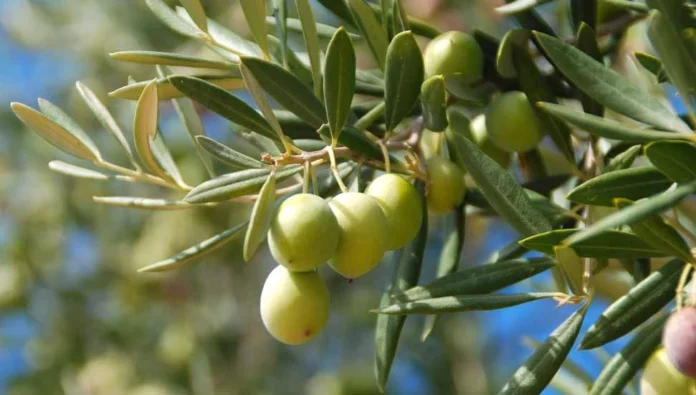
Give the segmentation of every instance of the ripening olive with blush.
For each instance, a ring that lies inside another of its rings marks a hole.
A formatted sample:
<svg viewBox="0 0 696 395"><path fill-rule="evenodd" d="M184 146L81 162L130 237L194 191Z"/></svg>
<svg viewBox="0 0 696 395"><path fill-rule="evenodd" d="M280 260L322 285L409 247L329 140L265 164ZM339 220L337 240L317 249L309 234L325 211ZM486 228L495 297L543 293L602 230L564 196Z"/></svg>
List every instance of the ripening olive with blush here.
<svg viewBox="0 0 696 395"><path fill-rule="evenodd" d="M322 331L328 322L330 299L328 288L316 271L306 272L293 272L282 266L277 266L268 276L263 287L260 300L260 311L262 320L269 333L278 340L286 344L293 345L305 343L313 338Z"/></svg>
<svg viewBox="0 0 696 395"><path fill-rule="evenodd" d="M436 75L450 76L455 77L468 84L477 81L482 78L483 70L483 62L484 58L482 49L474 38L468 34L458 31L449 31L438 36L430 41L425 48L423 56L426 79Z"/></svg>
<svg viewBox="0 0 696 395"><path fill-rule="evenodd" d="M347 192L338 195L330 201L329 205L335 216L340 230L338 248L329 261L330 266L337 272L348 279L354 279L371 271L380 261L387 247L389 224L377 199L367 194L351 192Z"/></svg>
<svg viewBox="0 0 696 395"><path fill-rule="evenodd" d="M487 135L491 142L499 148L508 152L526 152L536 147L543 138L543 133L537 116L525 93L517 91L503 93L493 100L485 116Z"/></svg>
<svg viewBox="0 0 696 395"><path fill-rule="evenodd" d="M435 156L428 159L425 164L429 179L429 186L427 198L428 208L433 214L443 214L451 211L462 203L466 192L466 185L464 179L464 173L459 167L449 160L440 156Z"/></svg>
<svg viewBox="0 0 696 395"><path fill-rule="evenodd" d="M696 378L696 307L690 306L681 309L672 314L665 325L663 333L663 343L667 355L669 359L678 371L689 377Z"/></svg>
<svg viewBox="0 0 696 395"><path fill-rule="evenodd" d="M378 202L383 210L388 223L387 250L394 250L403 247L411 241L417 234L423 218L421 199L415 187L402 176L390 173L376 178L365 190L366 194L374 197Z"/></svg>
<svg viewBox="0 0 696 395"><path fill-rule="evenodd" d="M284 201L278 208L269 228L268 235L268 242L270 250L275 260L282 265L293 271L308 271L316 268L326 262L334 253L338 245L339 230L337 221L327 203L321 197L311 194L302 193L293 196Z"/></svg>

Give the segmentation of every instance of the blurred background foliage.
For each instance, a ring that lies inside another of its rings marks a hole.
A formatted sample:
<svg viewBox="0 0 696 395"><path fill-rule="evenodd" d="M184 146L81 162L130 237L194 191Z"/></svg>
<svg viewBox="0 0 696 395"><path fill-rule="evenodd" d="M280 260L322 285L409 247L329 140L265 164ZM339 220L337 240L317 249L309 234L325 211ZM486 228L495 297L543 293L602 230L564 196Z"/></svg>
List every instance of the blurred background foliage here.
<svg viewBox="0 0 696 395"><path fill-rule="evenodd" d="M123 164L127 160L80 99L74 86L76 79L88 84L116 115L127 136L132 123L133 103L108 99L106 93L125 84L129 75L140 81L155 76L154 68L114 61L107 54L121 50L144 49L194 54L205 50L198 44L182 39L159 22L140 0L1 0L0 9L0 183L0 394L200 394L377 394L373 373L373 333L375 317L367 311L377 305L389 272L386 264L351 284L328 270L322 270L332 294L332 311L329 326L317 340L298 348L279 344L265 332L258 313L258 297L265 277L275 264L265 249L248 265L241 260L241 240L236 240L191 266L170 274L137 274L136 269L169 256L248 217L250 206L238 204L210 209L152 212L106 207L92 203L92 196L120 195L166 197L167 192L152 186L79 180L52 173L46 164L64 155L25 129L10 112L9 101L32 103L40 96L59 104L84 127L110 160ZM554 309L553 302L540 302L496 312L443 317L426 344L420 343L421 319L408 319L387 392L395 394L485 394L494 392L528 355L530 339L542 339L569 314L568 308ZM493 11L503 0L403 0L410 13L445 30L478 28L499 37L513 25ZM495 219L470 215L461 266L480 264L496 249L515 239L514 231ZM205 173L172 108L162 102L161 128L187 180L199 182ZM621 53L642 49L646 44L639 27L608 44L619 49L610 60L638 84L644 77ZM231 0L202 0L209 16L246 36L249 32L238 4ZM623 293L634 281L624 271L605 271L605 302L595 303L588 314L597 316L610 301ZM253 154L255 149L234 136L227 121L207 113L202 113L208 135ZM433 278L442 236L438 230L441 219L433 217L423 279ZM544 14L561 35L570 35L565 1L545 6ZM596 376L605 357L604 352L570 355L586 371ZM558 153L545 150L548 168L563 173ZM318 22L337 23L319 6L315 7ZM573 379L562 371L553 383L572 387ZM530 287L550 279L541 275L522 286ZM625 340L609 345L607 354L620 348ZM298 49L302 41L292 35L290 43ZM371 59L363 54L359 59L364 68Z"/></svg>

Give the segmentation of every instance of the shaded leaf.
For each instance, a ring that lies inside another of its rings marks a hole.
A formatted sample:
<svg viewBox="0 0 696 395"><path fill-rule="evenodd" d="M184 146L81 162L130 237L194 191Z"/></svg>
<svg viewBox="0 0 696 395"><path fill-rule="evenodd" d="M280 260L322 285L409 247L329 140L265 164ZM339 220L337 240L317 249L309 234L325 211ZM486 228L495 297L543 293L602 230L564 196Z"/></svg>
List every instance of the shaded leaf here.
<svg viewBox="0 0 696 395"><path fill-rule="evenodd" d="M535 33L536 40L540 43L545 53L557 69L561 72L577 87L590 97L607 107L617 112L639 121L668 130L685 133L690 133L690 128L675 115L666 108L657 99L642 91L624 77L600 63L588 55L570 45L556 38L540 33Z"/></svg>
<svg viewBox="0 0 696 395"><path fill-rule="evenodd" d="M645 154L653 165L664 174L676 182L681 183L686 183L696 180L696 147L692 144L688 142L676 141L660 141L651 143L645 147Z"/></svg>
<svg viewBox="0 0 696 395"><path fill-rule="evenodd" d="M617 170L621 170L626 169L631 167L640 153L642 147L639 145L634 145L622 153L617 155L608 162L605 167L604 172L606 173L611 172Z"/></svg>
<svg viewBox="0 0 696 395"><path fill-rule="evenodd" d="M266 181L272 170L267 169L250 169L227 174L220 176L208 181L203 182L188 193L184 200L189 203L219 202L258 192ZM292 165L281 169L276 172L276 182L282 181L298 173L304 168L299 165Z"/></svg>
<svg viewBox="0 0 696 395"><path fill-rule="evenodd" d="M249 129L266 137L277 140L278 137L269 123L257 112L254 109L232 94L221 88L211 83L195 77L177 76L170 76L169 79L173 85L187 96L214 112L239 125Z"/></svg>
<svg viewBox="0 0 696 395"><path fill-rule="evenodd" d="M457 272L451 273L438 278L429 283L411 288L403 292L394 295L394 299L403 302L459 295L476 295L489 293L519 282L554 267L555 263L553 259L543 257L541 258L517 259L502 261L495 263L465 268Z"/></svg>
<svg viewBox="0 0 696 395"><path fill-rule="evenodd" d="M258 197L253 207L249 221L249 226L246 233L243 248L243 258L248 263L253 257L265 238L274 212L276 185L275 174L272 172L268 177L261 189Z"/></svg>
<svg viewBox="0 0 696 395"><path fill-rule="evenodd" d="M332 26L320 23L315 23L316 28L317 32L317 36L321 39L330 40L339 28ZM297 33L303 34L302 25L300 20L295 18L287 18L287 29ZM278 24L274 17L267 17L266 20L267 26L274 27ZM353 33L347 32L352 41L357 41L362 40L362 36Z"/></svg>
<svg viewBox="0 0 696 395"><path fill-rule="evenodd" d="M191 18L195 23L202 31L207 32L207 18L203 7L199 0L180 0L182 4Z"/></svg>
<svg viewBox="0 0 696 395"><path fill-rule="evenodd" d="M590 349L599 347L626 334L647 320L669 303L675 296L675 291L685 264L682 260L675 259L666 264L658 270L654 272L607 308L600 317L587 331L580 344L580 349Z"/></svg>
<svg viewBox="0 0 696 395"><path fill-rule="evenodd" d="M125 62L154 65L163 65L185 67L226 70L233 72L238 72L238 65L234 63L226 61L206 59L174 53L151 51L137 50L135 51L122 51L108 54L114 59Z"/></svg>
<svg viewBox="0 0 696 395"><path fill-rule="evenodd" d="M577 30L577 36L576 38L578 50L579 49L599 62L603 62L603 55L600 50L596 35L594 29L589 24L582 22ZM604 115L604 107L599 103L587 95L580 91L579 93L583 108L585 112L594 115L601 117ZM591 3L592 1L585 0L584 3ZM596 18L593 14L592 19ZM587 7L591 9L595 7Z"/></svg>
<svg viewBox="0 0 696 395"><path fill-rule="evenodd" d="M591 205L614 206L613 198L622 198L636 200L651 196L666 190L674 183L655 168L651 166L640 167L618 170L600 175L585 182L574 189L568 194L567 199L574 202Z"/></svg>
<svg viewBox="0 0 696 395"><path fill-rule="evenodd" d="M374 311L379 314L396 315L425 314L436 314L492 310L501 309L543 299L558 297L558 293L524 293L522 294L486 295L470 295L448 296L403 303L398 303L383 307Z"/></svg>
<svg viewBox="0 0 696 395"><path fill-rule="evenodd" d="M606 230L588 239L583 240L573 245L574 251L582 257L599 258L634 258L663 257L667 255L664 251L653 247L634 234L612 230ZM564 240L580 230L578 229L558 229L552 231L532 236L522 240L519 243L528 249L542 252L553 257L555 247L562 245Z"/></svg>
<svg viewBox="0 0 696 395"><path fill-rule="evenodd" d="M272 109L266 98L261 86L253 73L247 66L246 61L251 60L253 63L253 58L246 58L245 56L240 64L240 69L247 89L253 98L267 122L275 133L279 141L284 141L284 134L280 125L274 114Z"/></svg>
<svg viewBox="0 0 696 395"><path fill-rule="evenodd" d="M580 331L583 320L589 304L587 303L564 321L534 353L525 362L513 375L498 394L539 394L546 387L560 368L570 351Z"/></svg>
<svg viewBox="0 0 696 395"><path fill-rule="evenodd" d="M584 266L582 258L575 252L573 248L562 246L554 246L554 252L558 266L567 284L574 295L585 295L586 293L583 288L583 282Z"/></svg>
<svg viewBox="0 0 696 395"><path fill-rule="evenodd" d="M517 77L517 68L520 65L516 65L514 52L521 49L526 51L531 34L530 30L522 29L510 29L503 37L497 49L496 60L496 69L502 77L511 79ZM514 2L507 5L515 4Z"/></svg>
<svg viewBox="0 0 696 395"><path fill-rule="evenodd" d="M196 205L181 201L162 199L142 198L126 196L126 197L117 196L101 197L96 196L92 198L95 203L104 204L110 206L125 208L149 210L160 210L165 211L182 210L200 207L205 205Z"/></svg>
<svg viewBox="0 0 696 395"><path fill-rule="evenodd" d="M356 57L352 42L344 29L339 27L331 40L327 49L326 60L324 67L324 76L323 87L326 116L331 134L337 141L349 115L355 89Z"/></svg>
<svg viewBox="0 0 696 395"><path fill-rule="evenodd" d="M205 131L202 121L198 113L191 100L187 99L180 99L178 100L172 100L172 104L178 116L192 140L196 148L196 150L206 170L211 177L215 177L214 167L211 159L203 154L196 140L197 136L205 136Z"/></svg>
<svg viewBox="0 0 696 395"><path fill-rule="evenodd" d="M197 136L196 141L206 152L216 159L238 169L263 169L269 167L264 163L237 151L211 138L204 136Z"/></svg>
<svg viewBox="0 0 696 395"><path fill-rule="evenodd" d="M245 222L203 241L202 242L184 250L175 255L170 258L160 261L145 267L138 270L140 272L155 272L166 271L176 269L186 264L207 254L224 245L240 234L246 228L248 221Z"/></svg>
<svg viewBox="0 0 696 395"><path fill-rule="evenodd" d="M420 95L420 87L423 81L424 75L423 59L420 49L411 32L402 32L395 36L389 45L386 56L385 77L385 124L388 132L393 130L403 118L410 114Z"/></svg>
<svg viewBox="0 0 696 395"><path fill-rule="evenodd" d="M373 10L364 0L346 0L350 8L350 10L362 35L367 42L375 58L380 69L385 70L387 50L389 45L389 41L385 31L384 31Z"/></svg>

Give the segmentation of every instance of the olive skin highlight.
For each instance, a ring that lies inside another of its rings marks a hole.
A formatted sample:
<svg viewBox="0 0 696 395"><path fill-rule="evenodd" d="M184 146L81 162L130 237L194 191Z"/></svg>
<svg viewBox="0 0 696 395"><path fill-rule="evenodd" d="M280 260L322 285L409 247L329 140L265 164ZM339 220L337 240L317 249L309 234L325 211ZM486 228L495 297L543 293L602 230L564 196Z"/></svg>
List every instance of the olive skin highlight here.
<svg viewBox="0 0 696 395"><path fill-rule="evenodd" d="M462 203L466 192L466 185L464 179L464 172L456 165L448 159L438 156L434 156L426 161L425 165L429 178L429 187L427 199L428 209L435 214L442 214L450 212Z"/></svg>
<svg viewBox="0 0 696 395"><path fill-rule="evenodd" d="M403 247L411 241L417 234L423 219L421 199L415 187L402 176L394 174L384 174L373 181L365 191L366 194L372 196L377 200L385 214L388 224L387 250L394 250Z"/></svg>
<svg viewBox="0 0 696 395"><path fill-rule="evenodd" d="M493 100L486 114L486 128L490 141L499 148L508 152L526 152L536 147L543 137L543 133L540 126L539 121L534 109L526 96L522 91L505 92Z"/></svg>

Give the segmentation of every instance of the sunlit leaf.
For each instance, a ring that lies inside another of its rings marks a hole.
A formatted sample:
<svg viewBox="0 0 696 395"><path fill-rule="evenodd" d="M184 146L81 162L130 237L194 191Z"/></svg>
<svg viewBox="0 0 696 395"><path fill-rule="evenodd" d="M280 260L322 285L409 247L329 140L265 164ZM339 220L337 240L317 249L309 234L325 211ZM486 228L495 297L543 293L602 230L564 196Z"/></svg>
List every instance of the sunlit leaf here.
<svg viewBox="0 0 696 395"><path fill-rule="evenodd" d="M181 3L196 24L202 31L207 32L207 18L203 7L200 0L180 0Z"/></svg>
<svg viewBox="0 0 696 395"><path fill-rule="evenodd" d="M574 202L591 205L614 206L614 198L623 198L635 200L651 196L666 190L674 183L652 165L609 172L596 177L585 182L574 189L568 194L567 199Z"/></svg>
<svg viewBox="0 0 696 395"><path fill-rule="evenodd" d="M186 78L197 78L204 80L213 85L217 86L223 90L236 90L244 88L244 84L242 79L237 77L215 76L194 76L170 75L169 78L175 78L179 77ZM134 100L138 100L144 89L151 81L142 81L125 86L109 93L109 96L121 99ZM158 100L168 100L184 96L184 93L179 90L166 78L158 78L157 82Z"/></svg>
<svg viewBox="0 0 696 395"><path fill-rule="evenodd" d="M240 0L239 3L243 11L245 17L255 41L259 46L266 59L269 59L269 51L268 47L266 23L265 24L266 14L266 0Z"/></svg>
<svg viewBox="0 0 696 395"><path fill-rule="evenodd" d="M100 172L57 160L49 161L48 167L52 170L59 173L73 177L78 178L103 181L113 179L117 179L117 176L110 176Z"/></svg>
<svg viewBox="0 0 696 395"><path fill-rule="evenodd" d="M184 200L190 203L196 203L219 202L258 192L266 181L272 170L266 169L249 169L226 174L205 182L197 186L191 191L187 195ZM282 181L298 173L304 168L299 165L292 165L276 171L276 182Z"/></svg>
<svg viewBox="0 0 696 395"><path fill-rule="evenodd" d="M321 52L317 30L313 11L311 6L309 0L295 0L296 5L301 23L304 40L312 71L314 92L317 97L321 98L322 92L322 83Z"/></svg>
<svg viewBox="0 0 696 395"><path fill-rule="evenodd" d="M213 60L173 53L152 51L135 50L137 51L121 51L108 54L114 59L125 62L154 65L163 65L185 67L226 70L232 72L238 72L238 65L231 62L219 60Z"/></svg>
<svg viewBox="0 0 696 395"><path fill-rule="evenodd" d="M202 207L205 205L198 205L192 204L182 201L151 198L144 198L125 196L115 196L101 197L95 196L92 200L96 203L102 204L115 207L135 209L167 211L184 210L195 208Z"/></svg>
<svg viewBox="0 0 696 395"><path fill-rule="evenodd" d="M529 302L557 297L558 293L525 293L521 294L485 295L470 295L450 296L428 299L423 299L412 302L398 303L380 308L374 312L381 314L392 315L431 314L455 313L460 312L493 310L506 308Z"/></svg>
<svg viewBox="0 0 696 395"><path fill-rule="evenodd" d="M262 162L239 152L211 138L204 136L197 136L196 139L197 143L208 153L214 158L235 168L240 169L261 169L269 167Z"/></svg>
<svg viewBox="0 0 696 395"><path fill-rule="evenodd" d="M195 27L187 23L183 20L162 0L145 0L146 5L148 6L155 16L171 29L185 36L192 38L198 38L202 32Z"/></svg>
<svg viewBox="0 0 696 395"><path fill-rule="evenodd" d="M258 197L253 207L249 221L249 226L246 233L243 248L243 259L247 262L251 260L262 243L266 236L274 211L276 185L275 174L271 173L259 192Z"/></svg>

